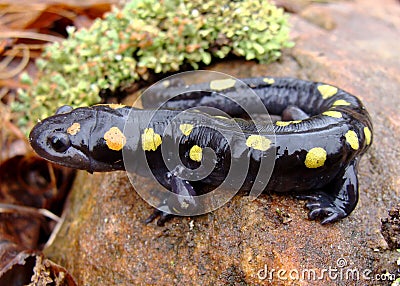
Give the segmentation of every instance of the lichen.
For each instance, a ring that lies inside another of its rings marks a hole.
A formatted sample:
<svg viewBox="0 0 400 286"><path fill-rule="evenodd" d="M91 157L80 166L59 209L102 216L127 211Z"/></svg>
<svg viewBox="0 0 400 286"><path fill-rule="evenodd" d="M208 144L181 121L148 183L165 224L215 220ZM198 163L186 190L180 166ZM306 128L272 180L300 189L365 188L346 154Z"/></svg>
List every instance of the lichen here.
<svg viewBox="0 0 400 286"><path fill-rule="evenodd" d="M31 85L31 89L19 91L19 101L14 103L12 107L18 115L20 126L51 115L58 106L68 104L75 107L91 105L100 101L99 93L105 90L111 93L117 92L137 81L148 78L150 74L172 72L178 71L184 65L197 69L201 65L209 65L214 58L223 58L230 54L265 63L273 61L280 57L282 48L291 46L287 17L281 9L265 1L233 1L225 0L213 1L191 0L133 0L120 9L115 8L102 19L97 19L90 28L77 30L71 26L68 30L68 39L48 46L36 64L39 70L39 75L36 81L29 78L25 73L22 77L25 83Z"/></svg>

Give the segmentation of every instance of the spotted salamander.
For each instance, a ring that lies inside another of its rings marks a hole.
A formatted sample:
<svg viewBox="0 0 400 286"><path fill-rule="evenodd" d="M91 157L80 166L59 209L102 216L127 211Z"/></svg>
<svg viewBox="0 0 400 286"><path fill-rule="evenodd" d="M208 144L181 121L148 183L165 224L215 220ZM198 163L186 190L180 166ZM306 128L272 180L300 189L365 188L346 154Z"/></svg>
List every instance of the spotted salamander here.
<svg viewBox="0 0 400 286"><path fill-rule="evenodd" d="M126 170L121 151L128 146L128 153L134 158L144 157L151 171L160 184L172 192L189 197L184 207L196 206L194 198L210 186L218 186L225 179L232 164L239 164L242 159L249 160L249 167L241 189L250 190L260 172L264 172L260 163L264 157L275 162L271 176L264 186L265 191L292 192L307 200L306 206L309 210L309 219L320 218L322 224L334 222L349 215L354 209L358 200L358 188L357 167L360 157L372 144L372 124L369 114L358 98L332 85L289 78L259 78L242 79L243 83L255 92L269 112L281 116L276 122L253 121L243 116L243 107L233 100L220 95L221 91L227 92L236 91L235 98L246 101L247 93L237 92L235 79L217 80L201 84L187 93L187 85L177 84L159 90L144 103L145 109L137 109L121 105L98 105L73 109L67 105L60 108L55 115L41 121L32 130L29 137L33 149L41 156L53 162L70 167L94 172ZM195 181L180 178L180 164L196 173L200 165L208 163L207 148L214 152L212 172ZM162 154L162 147L177 143L180 162L175 166L167 167L168 154ZM196 110L181 111L198 106L214 107L236 118L229 118ZM163 224L170 212L164 211L153 214L149 221L160 215L159 223ZM154 101L172 94L183 93L159 106ZM127 135L123 129L129 116L134 133ZM141 174L142 164L132 164L129 171ZM248 108L256 112L260 105L247 102ZM269 137L258 130L270 130L274 135L274 140ZM154 106L159 108L155 113Z"/></svg>

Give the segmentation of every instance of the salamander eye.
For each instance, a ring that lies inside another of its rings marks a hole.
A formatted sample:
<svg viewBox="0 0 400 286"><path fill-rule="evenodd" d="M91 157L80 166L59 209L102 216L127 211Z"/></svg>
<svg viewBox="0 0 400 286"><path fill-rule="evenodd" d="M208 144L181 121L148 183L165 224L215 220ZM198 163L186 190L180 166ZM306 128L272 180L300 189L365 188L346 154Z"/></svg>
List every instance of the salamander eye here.
<svg viewBox="0 0 400 286"><path fill-rule="evenodd" d="M57 152L61 152L59 153L66 151L71 145L71 143L67 134L61 133L59 133L54 135L49 138L49 142L54 150Z"/></svg>

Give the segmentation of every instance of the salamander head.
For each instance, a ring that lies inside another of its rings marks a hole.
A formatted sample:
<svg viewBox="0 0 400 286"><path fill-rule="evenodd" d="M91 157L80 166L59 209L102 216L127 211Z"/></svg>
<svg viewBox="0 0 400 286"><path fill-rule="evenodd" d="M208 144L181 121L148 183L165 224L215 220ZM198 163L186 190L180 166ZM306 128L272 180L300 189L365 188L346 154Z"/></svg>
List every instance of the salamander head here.
<svg viewBox="0 0 400 286"><path fill-rule="evenodd" d="M29 137L30 143L34 150L42 157L57 164L72 168L86 170L90 172L98 172L124 169L121 150L115 147L115 145L122 148L120 142L107 142L106 132L110 129L110 125L114 120L116 112L112 108L106 107L92 107L72 109L72 107L64 106L58 109L55 115L47 118L37 124L30 133Z"/></svg>
<svg viewBox="0 0 400 286"><path fill-rule="evenodd" d="M84 135L88 133L91 127L88 123L93 123L94 113L80 108L74 110L70 107L62 106L55 115L47 118L36 124L30 133L29 138L30 143L34 150L42 157L52 162L68 167L92 171L91 160L89 154L89 137Z"/></svg>

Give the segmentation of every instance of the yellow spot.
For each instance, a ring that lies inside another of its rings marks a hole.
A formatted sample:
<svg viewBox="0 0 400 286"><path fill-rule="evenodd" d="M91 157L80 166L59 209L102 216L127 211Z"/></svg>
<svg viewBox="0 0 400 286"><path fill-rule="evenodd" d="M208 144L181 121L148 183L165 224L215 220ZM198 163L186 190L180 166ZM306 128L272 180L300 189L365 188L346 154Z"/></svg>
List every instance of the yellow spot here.
<svg viewBox="0 0 400 286"><path fill-rule="evenodd" d="M325 162L327 157L327 152L322 148L320 147L316 147L309 150L306 156L306 158L304 162L307 168L317 168L323 166Z"/></svg>
<svg viewBox="0 0 400 286"><path fill-rule="evenodd" d="M254 149L264 151L268 150L271 144L271 141L265 137L260 135L251 135L247 138L246 143L246 145Z"/></svg>
<svg viewBox="0 0 400 286"><path fill-rule="evenodd" d="M340 99L342 100L337 100L331 105L334 106L347 106L351 105L350 103L345 100Z"/></svg>
<svg viewBox="0 0 400 286"><path fill-rule="evenodd" d="M228 119L230 119L224 116L218 115L217 115L213 117L220 119L226 119L224 120Z"/></svg>
<svg viewBox="0 0 400 286"><path fill-rule="evenodd" d="M117 109L125 107L127 105L121 104L97 104L94 106L107 106L111 108L112 109Z"/></svg>
<svg viewBox="0 0 400 286"><path fill-rule="evenodd" d="M372 142L371 141L372 134L369 128L368 127L364 127L364 133L366 141L367 146L368 145Z"/></svg>
<svg viewBox="0 0 400 286"><path fill-rule="evenodd" d="M350 145L352 149L357 150L359 149L359 143L357 134L353 130L349 130L345 135L346 140Z"/></svg>
<svg viewBox="0 0 400 286"><path fill-rule="evenodd" d="M151 151L149 150L155 151L162 142L161 136L159 134L155 133L153 128L146 128L141 136L142 144L142 149L145 151Z"/></svg>
<svg viewBox="0 0 400 286"><path fill-rule="evenodd" d="M234 86L236 82L236 80L232 79L223 79L219 80L214 80L210 82L210 87L212 90L216 90L218 91L230 88Z"/></svg>
<svg viewBox="0 0 400 286"><path fill-rule="evenodd" d="M318 89L321 94L323 99L326 99L334 95L338 92L338 89L336 87L329 85L321 85L317 87L319 88Z"/></svg>
<svg viewBox="0 0 400 286"><path fill-rule="evenodd" d="M202 148L200 146L196 145L195 145L190 149L189 153L189 157L194 161L201 162L202 156Z"/></svg>
<svg viewBox="0 0 400 286"><path fill-rule="evenodd" d="M158 146L160 146L162 141L161 138L160 134L155 133L153 128L146 128L143 133L142 136L142 147L144 151L148 151L152 150L153 151L157 150Z"/></svg>
<svg viewBox="0 0 400 286"><path fill-rule="evenodd" d="M193 129L195 127L191 124L182 124L178 127L185 136L189 136L189 135Z"/></svg>
<svg viewBox="0 0 400 286"><path fill-rule="evenodd" d="M76 135L80 130L80 123L74 122L76 123L74 123L67 129L67 133L71 135Z"/></svg>
<svg viewBox="0 0 400 286"><path fill-rule="evenodd" d="M162 85L165 87L169 87L170 85L170 80L166 80L162 82Z"/></svg>
<svg viewBox="0 0 400 286"><path fill-rule="evenodd" d="M266 82L266 83L271 85L275 83L275 80L272 78L264 78L263 81Z"/></svg>
<svg viewBox="0 0 400 286"><path fill-rule="evenodd" d="M329 116L335 118L340 118L342 117L342 113L337 111L328 111L321 113L326 116Z"/></svg>
<svg viewBox="0 0 400 286"><path fill-rule="evenodd" d="M113 109L117 109L125 107L125 105L121 104L108 104L109 107Z"/></svg>
<svg viewBox="0 0 400 286"><path fill-rule="evenodd" d="M274 123L278 126L287 126L292 122L288 121L277 121Z"/></svg>
<svg viewBox="0 0 400 286"><path fill-rule="evenodd" d="M292 121L277 121L274 123L278 126L287 126L291 124L301 123L300 122L302 121L300 120L296 120Z"/></svg>
<svg viewBox="0 0 400 286"><path fill-rule="evenodd" d="M126 142L126 138L125 136L118 127L112 127L104 134L104 138L109 149L113 150L118 151L122 149Z"/></svg>

